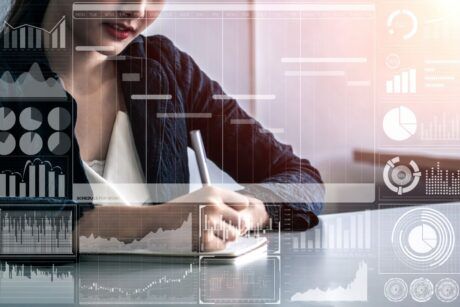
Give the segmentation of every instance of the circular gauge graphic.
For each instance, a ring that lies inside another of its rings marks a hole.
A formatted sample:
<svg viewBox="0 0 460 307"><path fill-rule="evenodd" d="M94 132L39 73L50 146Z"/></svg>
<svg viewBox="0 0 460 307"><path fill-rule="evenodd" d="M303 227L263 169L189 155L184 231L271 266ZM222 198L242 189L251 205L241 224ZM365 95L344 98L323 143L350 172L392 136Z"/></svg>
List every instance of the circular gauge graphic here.
<svg viewBox="0 0 460 307"><path fill-rule="evenodd" d="M405 9L401 9L392 12L387 19L387 25L388 31L390 35L395 36L404 40L408 40L415 36L417 32L418 28L418 21L416 15L412 11Z"/></svg>
<svg viewBox="0 0 460 307"><path fill-rule="evenodd" d="M416 116L413 111L406 107L400 105L400 107L392 109L385 114L383 121L383 129L388 138L395 141L403 141L408 139L416 133L417 129L417 121Z"/></svg>
<svg viewBox="0 0 460 307"><path fill-rule="evenodd" d="M55 132L49 137L48 142L48 147L51 152L56 155L62 155L68 152L71 146L71 141L67 134L60 132Z"/></svg>
<svg viewBox="0 0 460 307"><path fill-rule="evenodd" d="M407 212L400 217L393 228L391 240L395 254L403 263L412 268L418 270L427 270L434 269L443 265L450 257L454 249L455 243L455 233L452 225L448 219L440 212L429 208L417 208Z"/></svg>
<svg viewBox="0 0 460 307"><path fill-rule="evenodd" d="M410 286L410 293L412 298L417 302L425 302L429 301L432 297L434 293L434 289L433 285L431 281L425 278L420 278L413 280Z"/></svg>
<svg viewBox="0 0 460 307"><path fill-rule="evenodd" d="M5 107L0 107L0 130L3 131L10 130L14 125L16 121L16 116L13 111L9 108Z"/></svg>
<svg viewBox="0 0 460 307"><path fill-rule="evenodd" d="M27 155L34 155L40 152L43 146L43 142L42 139L38 133L32 132L26 132L21 138L19 142L19 145L23 153Z"/></svg>
<svg viewBox="0 0 460 307"><path fill-rule="evenodd" d="M421 173L418 166L413 160L409 162L409 166L400 163L400 157L395 157L387 162L384 168L383 175L384 182L387 187L392 191L400 195L407 193L413 190L417 186L419 182L421 177Z"/></svg>
<svg viewBox="0 0 460 307"><path fill-rule="evenodd" d="M399 68L401 63L401 60L398 54L392 53L387 56L385 60L385 63L388 68L393 70Z"/></svg>
<svg viewBox="0 0 460 307"><path fill-rule="evenodd" d="M20 123L23 128L27 130L32 131L37 129L42 125L43 119L41 112L36 108L32 107L28 107L21 112L19 119Z"/></svg>
<svg viewBox="0 0 460 307"><path fill-rule="evenodd" d="M459 294L459 287L458 283L454 280L450 278L444 278L437 282L435 288L435 293L437 298L442 302L448 303L452 302L456 300Z"/></svg>
<svg viewBox="0 0 460 307"><path fill-rule="evenodd" d="M404 300L407 296L408 294L408 287L405 281L399 278L391 278L385 283L384 288L384 292L385 296L389 301L394 302L400 302Z"/></svg>
<svg viewBox="0 0 460 307"><path fill-rule="evenodd" d="M0 155L5 156L11 154L14 150L16 146L16 141L12 134L11 134L7 132L0 132Z"/></svg>
<svg viewBox="0 0 460 307"><path fill-rule="evenodd" d="M61 107L57 107L53 109L52 109L48 115L48 122L50 126L52 129L60 131L66 129L71 123L71 116L69 112L65 109Z"/></svg>

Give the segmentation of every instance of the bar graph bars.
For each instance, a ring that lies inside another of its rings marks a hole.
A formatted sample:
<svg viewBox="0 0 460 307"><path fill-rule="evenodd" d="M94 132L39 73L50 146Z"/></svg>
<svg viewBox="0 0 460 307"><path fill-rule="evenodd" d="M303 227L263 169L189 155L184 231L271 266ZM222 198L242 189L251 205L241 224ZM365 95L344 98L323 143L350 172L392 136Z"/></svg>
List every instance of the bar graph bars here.
<svg viewBox="0 0 460 307"><path fill-rule="evenodd" d="M14 210L7 208L0 208L0 255L72 255L74 250L72 233L73 229L73 210Z"/></svg>
<svg viewBox="0 0 460 307"><path fill-rule="evenodd" d="M404 71L399 74L395 75L392 80L388 80L386 83L386 94L415 94L417 90L417 76L416 69L410 69L405 71Z"/></svg>
<svg viewBox="0 0 460 307"><path fill-rule="evenodd" d="M5 22L4 28L3 45L4 49L66 49L66 21L64 16L56 25L54 28L48 31L38 27L26 24L18 27L14 27Z"/></svg>
<svg viewBox="0 0 460 307"><path fill-rule="evenodd" d="M440 163L438 161L436 165L430 169L425 171L426 183L425 187L426 191L426 195L447 196L456 196L460 195L460 170L453 171L445 170L441 169Z"/></svg>
<svg viewBox="0 0 460 307"><path fill-rule="evenodd" d="M420 126L421 136L421 140L426 141L460 141L460 115L454 115L454 117L448 118L448 114L444 113L441 117L435 116L433 118L429 123L421 123Z"/></svg>
<svg viewBox="0 0 460 307"><path fill-rule="evenodd" d="M371 224L370 211L364 211L364 212L349 216L350 217L338 217L334 220L325 224L325 226L308 231L293 235L292 240L292 249L295 251L309 251L330 249L333 250L367 250L371 248Z"/></svg>
<svg viewBox="0 0 460 307"><path fill-rule="evenodd" d="M0 197L55 197L62 198L66 197L66 176L59 167L54 167L48 162L37 159L34 161L28 161L25 166L23 172L4 171L0 173Z"/></svg>
<svg viewBox="0 0 460 307"><path fill-rule="evenodd" d="M273 227L273 219L269 217L268 225L263 226L257 222L256 222L251 219L245 219L245 225L248 229L252 229L252 233L248 232L246 234L247 237L251 236L258 237L264 235L268 232L273 232L274 228ZM203 218L201 222L204 227L204 231L209 231L212 233L217 232L221 232L223 236L224 241L228 240L229 235L228 231L230 230L224 225L224 221L222 218L219 223L215 223L209 219L207 214L204 214ZM236 224L232 224L232 220L228 222L230 226L235 228L240 231L244 230L243 229L241 224L243 220L240 218Z"/></svg>

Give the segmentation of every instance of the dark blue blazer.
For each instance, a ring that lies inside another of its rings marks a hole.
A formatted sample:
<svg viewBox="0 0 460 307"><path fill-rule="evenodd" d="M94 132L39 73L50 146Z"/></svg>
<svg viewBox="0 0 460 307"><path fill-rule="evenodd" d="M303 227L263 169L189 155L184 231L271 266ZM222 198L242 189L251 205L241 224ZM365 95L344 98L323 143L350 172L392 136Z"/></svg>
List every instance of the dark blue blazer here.
<svg viewBox="0 0 460 307"><path fill-rule="evenodd" d="M261 185L250 185L254 183L321 183L319 172L307 161L294 155L291 147L280 143L257 122L250 125L235 125L230 122L235 119L253 120L233 99L215 100L212 95L225 95L219 84L209 78L198 66L190 56L176 48L172 42L164 36L157 35L148 38L140 36L131 43L122 54L115 58L120 81L124 73L140 74L140 81L122 82L124 97L133 132L136 147L147 183L160 184L174 184L171 189L162 189L157 191L156 199L167 200L186 193L189 180L187 149L189 142L188 131L197 129L201 130L208 157L238 182L249 186L244 192L263 199L276 199L276 206L267 204L268 213L277 221L280 214L289 214L290 225L285 227L301 230L314 226L318 223L317 216L322 208L321 198L324 192L323 188L307 189L293 185L270 185L269 189ZM57 77L50 69L46 59L43 55L31 59L26 57L22 60L7 58L12 56L11 52L0 55L0 76L7 69L17 76L20 72L28 71L32 62L39 62L46 77ZM74 183L87 183L76 138L74 140L74 167L73 171ZM166 113L212 113L210 118L161 117L157 115ZM133 95L172 95L172 100L133 100ZM286 194L305 201L293 203L284 202ZM77 107L76 103L72 100L73 108Z"/></svg>

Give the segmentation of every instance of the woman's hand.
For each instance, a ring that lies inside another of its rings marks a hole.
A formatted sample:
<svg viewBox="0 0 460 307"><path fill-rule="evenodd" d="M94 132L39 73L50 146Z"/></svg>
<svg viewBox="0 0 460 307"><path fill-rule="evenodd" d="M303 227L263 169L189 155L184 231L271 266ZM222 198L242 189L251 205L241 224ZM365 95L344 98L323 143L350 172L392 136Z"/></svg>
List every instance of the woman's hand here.
<svg viewBox="0 0 460 307"><path fill-rule="evenodd" d="M176 230L192 215L192 227L190 236L194 250L213 251L225 249L227 243L235 240L249 230L265 226L268 220L268 216L263 203L259 200L229 190L208 186L194 192L183 196L161 205L149 206L127 206L113 205L97 206L93 209L85 212L82 218L80 218L78 227L79 235L88 237L92 235L106 239L115 238L123 242L127 243L144 238L147 234L161 230Z"/></svg>
<svg viewBox="0 0 460 307"><path fill-rule="evenodd" d="M225 249L227 243L234 241L241 235L252 229L265 226L268 220L268 215L263 204L260 200L250 197L228 190L212 186L205 186L204 188L174 200L173 202L197 204L199 205L200 228L194 228L200 231L200 251L213 251Z"/></svg>
<svg viewBox="0 0 460 307"><path fill-rule="evenodd" d="M246 196L249 202L249 204L247 207L240 211L240 215L241 214L246 226L251 230L260 229L269 224L269 216L267 212L264 204L261 200L248 196Z"/></svg>

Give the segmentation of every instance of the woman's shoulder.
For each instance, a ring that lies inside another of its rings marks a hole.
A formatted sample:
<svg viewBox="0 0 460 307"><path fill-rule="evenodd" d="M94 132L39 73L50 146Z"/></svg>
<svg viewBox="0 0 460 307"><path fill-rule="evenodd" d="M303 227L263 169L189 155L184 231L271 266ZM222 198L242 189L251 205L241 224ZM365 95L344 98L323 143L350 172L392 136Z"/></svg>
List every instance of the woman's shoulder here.
<svg viewBox="0 0 460 307"><path fill-rule="evenodd" d="M142 48L141 54L149 59L154 60L158 62L163 66L168 66L174 70L182 70L187 67L188 69L193 62L192 57L188 54L180 49L171 39L163 35L154 35L150 36L140 36L132 45L134 46L136 42L138 42L135 53L139 52L138 48Z"/></svg>
<svg viewBox="0 0 460 307"><path fill-rule="evenodd" d="M201 70L190 55L182 50L169 38L163 35L153 35L148 37L142 36L138 37L132 44L130 54L145 57L149 59L158 62L165 71L169 77L174 79L184 86L190 83L192 77Z"/></svg>
<svg viewBox="0 0 460 307"><path fill-rule="evenodd" d="M153 35L145 37L146 43L150 48L156 49L160 49L164 51L174 52L179 50L178 49L175 45L172 40L167 37L163 35L157 34L158 35Z"/></svg>
<svg viewBox="0 0 460 307"><path fill-rule="evenodd" d="M178 47L176 47L172 40L167 37L163 35L154 35L150 36L140 36L134 40L128 48L126 53L132 56L144 56L150 59L157 60L163 64L167 64L169 62L174 63L175 59L181 52Z"/></svg>

